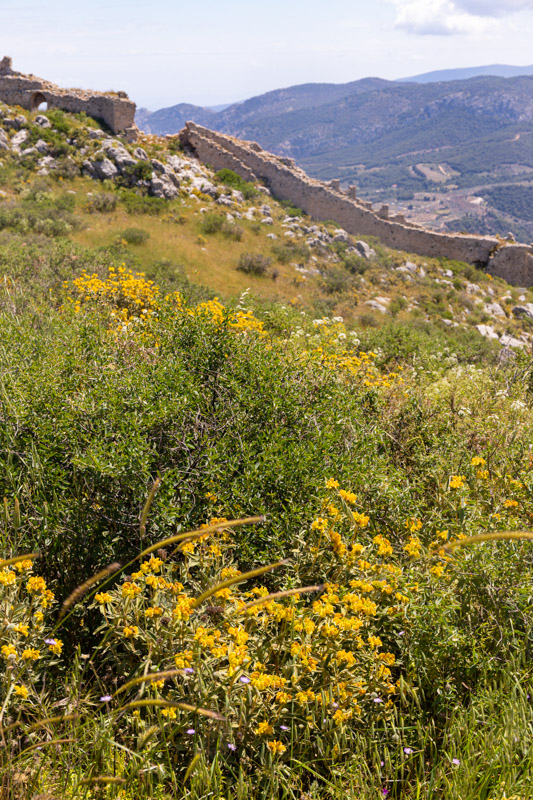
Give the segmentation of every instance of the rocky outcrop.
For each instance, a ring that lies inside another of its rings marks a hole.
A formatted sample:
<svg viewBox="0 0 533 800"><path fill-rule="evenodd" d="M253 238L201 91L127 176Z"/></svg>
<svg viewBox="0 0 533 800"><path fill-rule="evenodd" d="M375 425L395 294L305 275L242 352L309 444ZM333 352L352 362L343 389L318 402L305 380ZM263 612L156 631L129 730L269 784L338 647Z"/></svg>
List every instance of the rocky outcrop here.
<svg viewBox="0 0 533 800"><path fill-rule="evenodd" d="M264 150L256 142L245 142L189 122L179 134L181 145L205 163L217 169L230 168L249 181L262 181L277 199L289 201L315 219L334 220L351 234L376 236L385 244L395 249L431 257L442 257L469 263L504 278L511 283L528 286L533 284L533 246L518 244L509 244L495 237L441 233L430 231L405 221L403 217L390 217L385 206L377 212L370 205L359 200L354 186L343 192L338 182L323 183L308 177L291 159L278 157Z"/></svg>
<svg viewBox="0 0 533 800"><path fill-rule="evenodd" d="M92 117L104 121L114 133L121 133L132 140L136 139L137 131L134 120L136 106L128 97L125 92L105 93L75 89L63 89L50 82L31 75L27 75L14 71L9 57L4 57L0 63L0 100L11 106L18 106L33 111L37 110L41 104L46 103L49 108L57 108L70 112L83 112Z"/></svg>

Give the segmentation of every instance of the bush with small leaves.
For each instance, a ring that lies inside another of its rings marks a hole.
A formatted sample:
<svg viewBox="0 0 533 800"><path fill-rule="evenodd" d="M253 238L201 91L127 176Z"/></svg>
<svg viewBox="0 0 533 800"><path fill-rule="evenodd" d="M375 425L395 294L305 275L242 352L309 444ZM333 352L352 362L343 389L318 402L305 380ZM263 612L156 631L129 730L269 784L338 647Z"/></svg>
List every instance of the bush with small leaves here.
<svg viewBox="0 0 533 800"><path fill-rule="evenodd" d="M118 202L118 196L110 192L96 192L88 196L87 210L91 213L110 213L115 210Z"/></svg>
<svg viewBox="0 0 533 800"><path fill-rule="evenodd" d="M150 234L146 231L142 229L134 227L130 227L120 232L119 236L123 239L129 244L135 245L139 245L143 244L150 238Z"/></svg>
<svg viewBox="0 0 533 800"><path fill-rule="evenodd" d="M258 275L264 275L272 263L270 258L260 253L243 253L240 258L236 269L247 274Z"/></svg>

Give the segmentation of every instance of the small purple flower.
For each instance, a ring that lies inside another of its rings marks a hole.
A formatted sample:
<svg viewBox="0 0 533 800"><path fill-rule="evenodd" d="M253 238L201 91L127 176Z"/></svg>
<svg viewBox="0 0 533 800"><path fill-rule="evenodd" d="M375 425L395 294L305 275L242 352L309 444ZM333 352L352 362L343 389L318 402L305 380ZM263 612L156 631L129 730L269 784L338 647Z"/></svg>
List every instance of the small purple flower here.
<svg viewBox="0 0 533 800"><path fill-rule="evenodd" d="M334 702L331 705L331 707L337 709L339 707L338 703Z"/></svg>
<svg viewBox="0 0 533 800"><path fill-rule="evenodd" d="M52 638L48 638L50 639L45 639L45 644L53 646L56 645L56 640Z"/></svg>
<svg viewBox="0 0 533 800"><path fill-rule="evenodd" d="M289 731L290 729L289 727L284 725L280 725L280 730L285 731Z"/></svg>
<svg viewBox="0 0 533 800"><path fill-rule="evenodd" d="M413 752L412 748L408 747L404 747L403 752L407 755L411 755Z"/></svg>
<svg viewBox="0 0 533 800"><path fill-rule="evenodd" d="M454 766L459 766L460 764L460 760L456 758L453 758L452 760L452 764L456 765Z"/></svg>
<svg viewBox="0 0 533 800"><path fill-rule="evenodd" d="M110 695L105 695L100 697L100 702L108 702L112 700L112 696Z"/></svg>
<svg viewBox="0 0 533 800"><path fill-rule="evenodd" d="M375 703L383 703L383 699L379 697L377 697L373 699L374 704Z"/></svg>
<svg viewBox="0 0 533 800"><path fill-rule="evenodd" d="M186 730L186 734L189 735L194 735L195 733L195 729L191 728L190 728Z"/></svg>
<svg viewBox="0 0 533 800"><path fill-rule="evenodd" d="M384 763L386 762L382 761L380 763L382 767L386 764Z"/></svg>
<svg viewBox="0 0 533 800"><path fill-rule="evenodd" d="M228 743L227 745L228 749L232 751L236 751L237 749L236 745L231 743Z"/></svg>
<svg viewBox="0 0 533 800"><path fill-rule="evenodd" d="M382 790L382 794L385 796L389 794L389 790L387 788L383 788Z"/></svg>
<svg viewBox="0 0 533 800"><path fill-rule="evenodd" d="M183 669L183 672L186 674L192 674L194 673L194 669L191 667L187 667Z"/></svg>
<svg viewBox="0 0 533 800"><path fill-rule="evenodd" d="M251 679L244 675L242 675L241 677L240 675L239 681L244 684L249 684Z"/></svg>

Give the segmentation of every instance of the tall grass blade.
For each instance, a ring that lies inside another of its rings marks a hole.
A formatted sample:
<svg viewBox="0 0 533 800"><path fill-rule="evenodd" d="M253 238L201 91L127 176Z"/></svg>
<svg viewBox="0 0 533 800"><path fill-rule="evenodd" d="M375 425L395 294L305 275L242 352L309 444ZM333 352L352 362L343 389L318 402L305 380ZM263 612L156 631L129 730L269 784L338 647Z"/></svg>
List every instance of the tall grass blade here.
<svg viewBox="0 0 533 800"><path fill-rule="evenodd" d="M140 537L142 542L145 535L146 529L146 523L149 512L151 506L156 493L161 483L161 479L157 478L154 483L150 491L142 511L140 521Z"/></svg>
<svg viewBox="0 0 533 800"><path fill-rule="evenodd" d="M175 670L170 670L152 673L147 674L131 680L119 688L114 695L115 696L137 685L150 681L156 681L185 674L182 669L173 669Z"/></svg>
<svg viewBox="0 0 533 800"><path fill-rule="evenodd" d="M240 609L241 612L245 612L253 608L285 597L322 591L325 589L325 585L317 585L315 586L310 586L273 593L257 599L248 603Z"/></svg>
<svg viewBox="0 0 533 800"><path fill-rule="evenodd" d="M121 564L118 562L114 562L93 575L82 584L78 586L64 602L60 610L58 621L61 621L64 616L71 607L78 603L91 588L93 586L111 574L116 572L121 568Z"/></svg>
<svg viewBox="0 0 533 800"><path fill-rule="evenodd" d="M23 555L17 556L10 559L0 561L0 569L7 567L26 560L33 560L39 557L41 555L38 553L30 553Z"/></svg>
<svg viewBox="0 0 533 800"><path fill-rule="evenodd" d="M195 609L207 599L217 592L238 583L246 581L251 578L260 576L280 567L285 566L289 563L288 559L235 576L219 583L207 590L194 601L193 606Z"/></svg>
<svg viewBox="0 0 533 800"><path fill-rule="evenodd" d="M491 541L508 540L533 540L533 532L527 531L507 531L485 534L481 534L468 537L447 543L442 549L446 551L450 551L460 547Z"/></svg>
<svg viewBox="0 0 533 800"><path fill-rule="evenodd" d="M146 699L142 700L137 700L120 707L121 711L146 707L177 708L199 714L218 721L225 721L224 717L216 712L211 711L200 707L175 701L168 701L160 699Z"/></svg>

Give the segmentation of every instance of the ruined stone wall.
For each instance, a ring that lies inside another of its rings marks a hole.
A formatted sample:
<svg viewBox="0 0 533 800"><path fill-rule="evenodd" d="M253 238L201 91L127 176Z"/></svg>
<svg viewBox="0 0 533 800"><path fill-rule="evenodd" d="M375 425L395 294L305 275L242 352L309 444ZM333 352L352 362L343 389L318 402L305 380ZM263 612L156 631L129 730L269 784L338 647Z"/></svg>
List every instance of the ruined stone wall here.
<svg viewBox="0 0 533 800"><path fill-rule="evenodd" d="M128 99L126 93L109 94L75 89L62 89L54 84L31 75L24 75L13 70L10 58L4 57L0 63L0 100L9 105L17 105L34 112L42 102L46 102L49 108L56 108L73 113L84 112L90 116L105 122L114 133L124 133L134 139L136 129L134 121L136 105Z"/></svg>
<svg viewBox="0 0 533 800"><path fill-rule="evenodd" d="M400 216L389 218L386 207L377 212L368 204L357 199L354 186L344 193L337 182L326 184L310 178L289 159L278 157L265 151L256 142L245 142L189 122L180 134L182 144L193 151L200 160L216 169L230 168L247 180L261 180L269 187L276 198L289 201L316 219L335 221L351 234L376 236L385 244L395 249L432 257L442 257L474 264L513 283L528 286L533 284L533 247L526 245L506 245L496 238L468 235L437 233L407 222Z"/></svg>

